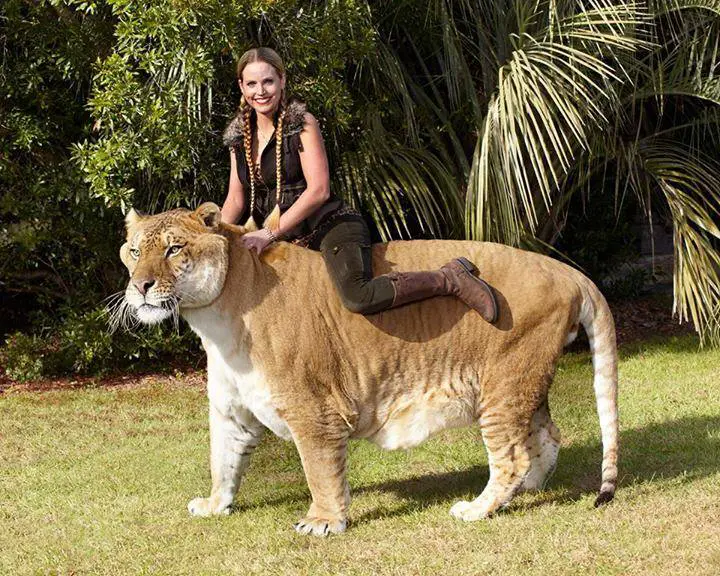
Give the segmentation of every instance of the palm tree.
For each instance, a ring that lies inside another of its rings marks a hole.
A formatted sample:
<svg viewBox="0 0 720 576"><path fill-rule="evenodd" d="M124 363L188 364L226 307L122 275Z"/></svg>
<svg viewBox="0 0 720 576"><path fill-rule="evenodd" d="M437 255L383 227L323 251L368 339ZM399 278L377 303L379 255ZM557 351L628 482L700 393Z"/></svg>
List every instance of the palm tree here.
<svg viewBox="0 0 720 576"><path fill-rule="evenodd" d="M591 187L594 195L634 193L649 216L653 205L663 204L673 218L675 261L674 280L675 310L681 320L691 319L704 339L720 342L720 258L718 254L720 195L720 19L720 0L435 0L431 3L408 0L397 2L368 2L368 11L381 45L374 60L359 67L352 80L358 94L366 97L365 115L354 146L339 147L336 186L369 208L384 236L408 234L407 207L426 223L428 234L451 234L518 245L551 246L562 232L570 199Z"/></svg>

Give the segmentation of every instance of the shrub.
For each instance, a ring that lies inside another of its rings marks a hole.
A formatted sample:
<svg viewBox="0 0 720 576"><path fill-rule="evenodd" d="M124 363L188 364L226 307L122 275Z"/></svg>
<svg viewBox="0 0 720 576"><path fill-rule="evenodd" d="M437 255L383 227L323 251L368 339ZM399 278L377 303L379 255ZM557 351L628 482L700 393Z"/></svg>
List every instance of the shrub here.
<svg viewBox="0 0 720 576"><path fill-rule="evenodd" d="M6 340L4 352L6 363L5 373L13 380L25 381L71 373L81 375L103 375L119 371L130 372L164 371L181 367L197 366L202 360L198 341L187 328L174 330L166 326L142 327L131 333L126 331L109 332L107 321L107 314L104 308L100 307L84 313L69 310L66 314L59 329L46 332L42 335L27 335L19 332L12 335Z"/></svg>
<svg viewBox="0 0 720 576"><path fill-rule="evenodd" d="M22 382L41 378L45 373L45 358L46 352L44 340L34 335L26 335L17 331L6 340L3 352L6 363L5 373L12 379Z"/></svg>

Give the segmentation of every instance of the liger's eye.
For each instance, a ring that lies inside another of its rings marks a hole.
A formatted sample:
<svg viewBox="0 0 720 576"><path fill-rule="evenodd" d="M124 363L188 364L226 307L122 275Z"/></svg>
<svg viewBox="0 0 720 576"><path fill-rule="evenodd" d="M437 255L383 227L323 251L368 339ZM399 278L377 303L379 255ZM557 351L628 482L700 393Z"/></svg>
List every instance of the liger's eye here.
<svg viewBox="0 0 720 576"><path fill-rule="evenodd" d="M135 259L137 260L139 258L140 254L140 250L136 248L131 248L129 251L130 255Z"/></svg>
<svg viewBox="0 0 720 576"><path fill-rule="evenodd" d="M174 255L180 252L183 247L183 245L172 245L170 246L169 246L166 252L166 257L169 257Z"/></svg>

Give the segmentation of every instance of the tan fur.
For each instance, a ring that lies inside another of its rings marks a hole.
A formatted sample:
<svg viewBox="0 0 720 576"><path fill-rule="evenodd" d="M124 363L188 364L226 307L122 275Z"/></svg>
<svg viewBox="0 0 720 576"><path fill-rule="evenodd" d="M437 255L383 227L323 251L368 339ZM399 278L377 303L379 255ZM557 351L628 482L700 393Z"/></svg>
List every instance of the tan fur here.
<svg viewBox="0 0 720 576"><path fill-rule="evenodd" d="M496 291L500 311L498 324L491 326L453 297L436 298L367 317L348 312L340 303L318 253L284 243L272 247L259 258L240 244L241 229L213 221L215 206L207 203L194 212L178 210L128 221L128 243L120 252L132 275L125 297L134 309L173 296L191 327L201 338L208 357L208 393L210 401L212 496L194 500L188 505L192 514L226 514L264 426L297 444L313 501L306 518L295 527L302 533L323 534L345 530L350 499L345 470L348 438L367 438L386 448L409 448L444 428L480 423L490 463L490 481L476 501L458 503L450 510L455 516L468 521L492 515L522 489L540 489L555 465L560 434L548 415L547 395L557 361L570 334L582 322L594 346L595 386L603 435L603 498L608 501L614 492L617 474L617 361L612 317L601 294L583 274L549 258L496 244L461 241L425 241L395 242L374 247L375 272L434 269L460 254L472 260ZM166 257L168 242L186 243L177 255ZM143 298L136 286L154 282ZM150 308L138 316L155 320Z"/></svg>

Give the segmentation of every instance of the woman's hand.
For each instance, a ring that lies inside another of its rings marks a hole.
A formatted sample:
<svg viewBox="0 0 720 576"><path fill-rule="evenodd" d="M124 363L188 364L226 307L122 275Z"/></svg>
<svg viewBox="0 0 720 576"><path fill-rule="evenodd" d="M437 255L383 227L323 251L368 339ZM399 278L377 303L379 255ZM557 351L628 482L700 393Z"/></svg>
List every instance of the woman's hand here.
<svg viewBox="0 0 720 576"><path fill-rule="evenodd" d="M266 228L244 234L241 238L242 243L247 249L256 251L259 256L270 244L276 240L276 239L272 232Z"/></svg>

